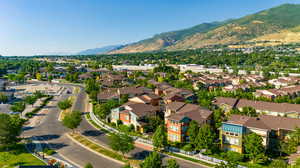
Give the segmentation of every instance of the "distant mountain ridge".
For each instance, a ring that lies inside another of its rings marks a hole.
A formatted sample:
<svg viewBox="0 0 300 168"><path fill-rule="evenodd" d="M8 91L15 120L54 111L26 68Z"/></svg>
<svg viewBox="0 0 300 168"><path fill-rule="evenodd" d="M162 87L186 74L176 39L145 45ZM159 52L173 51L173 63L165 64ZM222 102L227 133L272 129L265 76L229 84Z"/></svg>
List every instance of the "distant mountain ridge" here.
<svg viewBox="0 0 300 168"><path fill-rule="evenodd" d="M122 47L122 45L109 45L111 46L106 46L98 48L89 49L82 51L81 51L76 54L81 55L91 55L100 54L104 54L113 50L120 49L118 48Z"/></svg>
<svg viewBox="0 0 300 168"><path fill-rule="evenodd" d="M235 44L233 47L240 45L239 43L250 42L254 42L253 45L261 45L260 42L264 45L274 45L283 43L300 42L300 4L285 4L280 6L258 12L254 14L245 16L238 19L233 19L221 22L203 23L186 29L157 34L150 38L134 43L123 46L117 49L112 49L109 54L122 53L147 52L161 50L178 50L200 48L211 45L221 44Z"/></svg>

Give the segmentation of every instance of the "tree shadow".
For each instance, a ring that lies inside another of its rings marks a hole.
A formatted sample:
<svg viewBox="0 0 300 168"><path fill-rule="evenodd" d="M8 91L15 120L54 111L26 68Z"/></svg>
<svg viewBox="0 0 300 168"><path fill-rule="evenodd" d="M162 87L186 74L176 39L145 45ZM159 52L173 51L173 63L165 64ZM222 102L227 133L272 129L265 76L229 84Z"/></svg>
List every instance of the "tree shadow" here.
<svg viewBox="0 0 300 168"><path fill-rule="evenodd" d="M40 141L46 141L56 139L60 137L60 135L52 134L47 135L33 136L36 138Z"/></svg>
<svg viewBox="0 0 300 168"><path fill-rule="evenodd" d="M38 114L34 114L34 116L46 116L46 114L36 113Z"/></svg>
<svg viewBox="0 0 300 168"><path fill-rule="evenodd" d="M44 148L49 148L54 150L58 150L69 145L62 143L41 143L41 144L44 150Z"/></svg>
<svg viewBox="0 0 300 168"><path fill-rule="evenodd" d="M21 129L24 131L25 131L33 129L35 127L28 126L26 126Z"/></svg>
<svg viewBox="0 0 300 168"><path fill-rule="evenodd" d="M152 152L145 150L138 152L132 154L132 157L137 160L143 160L148 156L150 156L148 155Z"/></svg>
<svg viewBox="0 0 300 168"><path fill-rule="evenodd" d="M95 130L85 130L82 134L85 136L90 136L94 137L98 136L103 135L103 132L102 132Z"/></svg>

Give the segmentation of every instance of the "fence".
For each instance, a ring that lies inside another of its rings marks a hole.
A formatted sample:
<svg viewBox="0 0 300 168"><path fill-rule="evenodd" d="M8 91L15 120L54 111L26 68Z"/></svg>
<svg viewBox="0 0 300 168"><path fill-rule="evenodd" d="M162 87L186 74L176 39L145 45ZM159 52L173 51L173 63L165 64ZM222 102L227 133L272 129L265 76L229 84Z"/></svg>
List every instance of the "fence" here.
<svg viewBox="0 0 300 168"><path fill-rule="evenodd" d="M184 151L184 150L173 147L166 147L166 150L173 153L177 153L182 155L186 155L186 157L190 157L194 159L204 161L213 164L219 164L223 161L226 165L227 163L227 161L204 155L200 153L198 155L196 151ZM93 121L100 126L105 129L112 132L119 133L119 131L111 127L110 127L98 119L93 112L93 107L90 103L90 116ZM135 141L151 145L153 145L153 142L150 140L145 139L138 137L134 136L132 137L136 140ZM238 165L238 168L248 168L243 166L242 166Z"/></svg>

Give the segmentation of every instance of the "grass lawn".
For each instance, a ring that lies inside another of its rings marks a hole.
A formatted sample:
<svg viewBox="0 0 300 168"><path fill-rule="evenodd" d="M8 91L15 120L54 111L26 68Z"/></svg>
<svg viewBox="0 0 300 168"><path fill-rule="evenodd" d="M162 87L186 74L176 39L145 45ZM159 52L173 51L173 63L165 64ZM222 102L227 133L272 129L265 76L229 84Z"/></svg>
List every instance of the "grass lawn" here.
<svg viewBox="0 0 300 168"><path fill-rule="evenodd" d="M130 158L125 158L120 154L114 151L103 147L97 144L85 137L77 133L70 133L69 135L77 141L87 147L91 149L92 150L109 157L120 161L126 163L128 163L133 166L137 166L141 163L140 162L139 160L135 160Z"/></svg>
<svg viewBox="0 0 300 168"><path fill-rule="evenodd" d="M23 144L19 144L14 147L8 149L8 151L5 150L5 147L4 149L0 149L0 167L3 168L13 168L20 165L45 165L45 163L44 163L26 151L26 150Z"/></svg>

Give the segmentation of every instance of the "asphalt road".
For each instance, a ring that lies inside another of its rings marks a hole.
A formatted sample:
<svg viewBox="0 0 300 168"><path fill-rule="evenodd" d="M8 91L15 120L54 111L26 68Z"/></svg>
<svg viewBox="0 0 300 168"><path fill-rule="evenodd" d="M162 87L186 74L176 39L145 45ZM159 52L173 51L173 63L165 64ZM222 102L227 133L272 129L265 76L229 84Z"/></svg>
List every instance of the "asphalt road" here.
<svg viewBox="0 0 300 168"><path fill-rule="evenodd" d="M109 147L109 143L108 136L103 132L97 129L96 129L88 123L88 122L84 117L78 129L83 135L87 136L94 141L106 146ZM148 156L151 151L136 147L134 150L129 153L129 155L133 156L135 159L139 160L143 160ZM75 106L75 109L83 112L87 112L85 107L85 103L84 103L87 97L86 93L82 90L81 91L78 96L77 102ZM179 159L176 159L179 164L181 168L205 168L204 166L200 166L197 164ZM171 158L167 156L164 156L162 161L166 162L166 161Z"/></svg>
<svg viewBox="0 0 300 168"><path fill-rule="evenodd" d="M96 168L118 168L122 166L120 164L107 159L95 154L84 148L71 141L71 140L64 134L71 130L65 128L61 123L61 122L57 120L59 115L60 110L56 106L57 102L64 99L68 97L68 95L62 95L59 97L55 97L53 106L49 108L49 113L45 117L41 123L41 124L36 127L29 129L25 130L22 134L22 136L30 137L33 136L39 139L43 144L48 146L54 149L64 158L73 162L83 167L86 163L90 163Z"/></svg>
<svg viewBox="0 0 300 168"><path fill-rule="evenodd" d="M65 158L83 167L86 163L90 163L96 168L114 168L123 167L120 164L107 159L95 154L71 141L71 140L64 134L71 130L65 128L58 119L59 114L60 110L56 106L57 102L64 99L68 97L69 95L64 94L59 97L55 97L54 104L49 110L49 113L45 117L41 124L34 128L27 130L23 132L23 136L34 136L44 141L52 148ZM82 134L99 143L108 147L109 142L108 137L105 133L95 128L89 124L84 116L80 125L77 130L81 132ZM87 97L86 93L81 88L74 106L74 110L77 110L86 113L85 105L85 101ZM151 151L136 147L136 148L128 154L140 160L144 160L145 158ZM176 159L179 164L181 168L205 168L194 163L180 159ZM162 161L166 162L169 158L168 156L164 156ZM63 86L70 87L74 85L65 85Z"/></svg>

